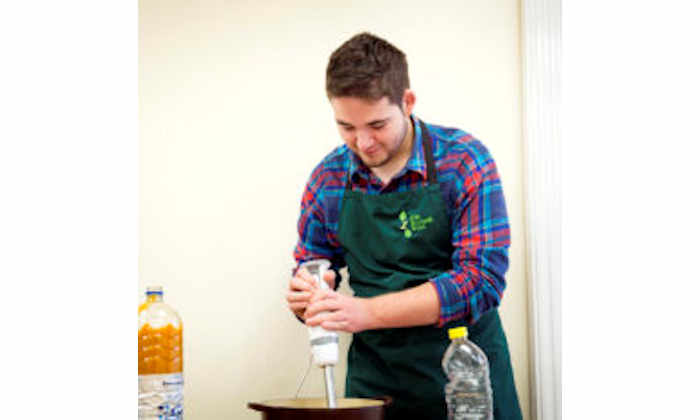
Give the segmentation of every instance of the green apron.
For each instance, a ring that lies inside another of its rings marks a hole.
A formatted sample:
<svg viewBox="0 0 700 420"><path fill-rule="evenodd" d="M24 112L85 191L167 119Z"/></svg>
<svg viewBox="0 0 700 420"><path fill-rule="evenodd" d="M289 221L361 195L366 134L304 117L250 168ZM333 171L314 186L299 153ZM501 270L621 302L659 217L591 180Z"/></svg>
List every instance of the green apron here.
<svg viewBox="0 0 700 420"><path fill-rule="evenodd" d="M344 196L339 222L338 238L344 249L350 277L349 284L357 297L370 297L414 287L441 273L452 269L451 255L453 251L448 216L437 181L431 143L427 128L421 120L422 143L428 171L429 185L418 190L374 195L352 191L349 176ZM449 343L448 329L466 322L453 322L440 328L434 326L373 330L355 333L348 354L348 368L346 382L346 397L368 397L390 395L394 401L387 413L387 420L410 419L443 419L447 417L444 389L447 379L441 367L442 357ZM479 318L475 324L469 327L469 339L477 344L488 357L494 404L494 419L515 420L522 419L513 378L508 347L497 310L493 309Z"/></svg>

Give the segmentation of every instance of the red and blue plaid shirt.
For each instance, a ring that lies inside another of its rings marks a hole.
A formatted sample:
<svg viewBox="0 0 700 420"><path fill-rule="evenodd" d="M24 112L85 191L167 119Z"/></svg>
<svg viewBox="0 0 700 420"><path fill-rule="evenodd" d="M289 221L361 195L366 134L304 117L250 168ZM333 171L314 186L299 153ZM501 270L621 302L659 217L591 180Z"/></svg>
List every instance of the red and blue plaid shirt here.
<svg viewBox="0 0 700 420"><path fill-rule="evenodd" d="M452 257L453 269L428 280L435 286L440 302L439 327L450 321L464 319L471 325L485 312L498 306L504 292L510 242L510 230L502 187L495 163L489 152L482 143L464 131L425 123L431 137L438 182L448 211L453 249ZM339 146L323 159L313 171L303 194L298 224L299 240L293 254L298 263L317 258L329 258L335 271L345 266L344 250L338 240L338 224L343 196L349 172L354 190L370 194L383 194L417 189L428 184L426 163L421 141L414 141L412 153L405 167L385 186L346 145ZM421 139L421 127L413 116L414 139Z"/></svg>

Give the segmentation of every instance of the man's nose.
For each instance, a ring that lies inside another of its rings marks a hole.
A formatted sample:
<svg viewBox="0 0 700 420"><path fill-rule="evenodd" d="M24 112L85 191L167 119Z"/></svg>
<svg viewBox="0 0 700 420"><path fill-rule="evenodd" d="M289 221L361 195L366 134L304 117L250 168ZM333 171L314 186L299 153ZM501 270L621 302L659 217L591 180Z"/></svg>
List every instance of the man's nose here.
<svg viewBox="0 0 700 420"><path fill-rule="evenodd" d="M372 137L369 133L362 131L358 131L357 136L357 144L359 149L361 150L365 150L371 147L374 143L374 141Z"/></svg>

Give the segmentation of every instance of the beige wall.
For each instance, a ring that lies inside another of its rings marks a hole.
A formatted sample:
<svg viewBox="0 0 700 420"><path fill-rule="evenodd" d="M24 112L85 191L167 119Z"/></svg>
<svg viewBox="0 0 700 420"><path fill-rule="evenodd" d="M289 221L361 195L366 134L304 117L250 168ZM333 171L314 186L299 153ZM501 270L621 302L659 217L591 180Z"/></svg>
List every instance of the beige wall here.
<svg viewBox="0 0 700 420"><path fill-rule="evenodd" d="M147 283L162 283L166 298L183 316L185 341L186 417L200 419L228 418L253 419L261 417L244 406L249 401L292 396L308 362L308 332L285 310L284 293L293 262L292 257L301 191L313 166L332 148L340 143L324 93L324 73L328 55L343 41L363 29L388 39L407 53L412 86L417 95L416 115L430 122L460 127L480 138L492 151L501 172L511 221L513 242L507 288L501 311L511 348L516 381L525 415L529 419L527 300L524 251L519 34L519 2L514 0L442 1L439 8L424 1L391 2L392 6L366 1L343 2L313 1L275 2L142 0L139 7L140 207L140 294ZM321 376L314 368L301 393L306 396L323 395ZM345 363L336 368L337 388L343 392ZM350 336L343 335L341 351L346 352Z"/></svg>

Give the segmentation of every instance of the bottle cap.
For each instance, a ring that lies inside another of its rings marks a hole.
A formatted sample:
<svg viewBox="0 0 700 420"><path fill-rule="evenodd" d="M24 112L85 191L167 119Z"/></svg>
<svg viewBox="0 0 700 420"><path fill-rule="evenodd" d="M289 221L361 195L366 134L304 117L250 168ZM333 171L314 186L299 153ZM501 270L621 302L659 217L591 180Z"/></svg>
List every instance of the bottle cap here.
<svg viewBox="0 0 700 420"><path fill-rule="evenodd" d="M448 332L449 336L450 339L453 340L457 338L466 337L467 335L467 328L463 326L461 327L450 328Z"/></svg>
<svg viewBox="0 0 700 420"><path fill-rule="evenodd" d="M163 291L162 286L147 286L146 289L146 295L151 295L155 294L158 295L162 295L163 293Z"/></svg>

